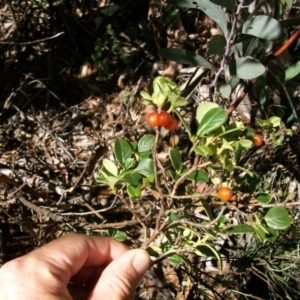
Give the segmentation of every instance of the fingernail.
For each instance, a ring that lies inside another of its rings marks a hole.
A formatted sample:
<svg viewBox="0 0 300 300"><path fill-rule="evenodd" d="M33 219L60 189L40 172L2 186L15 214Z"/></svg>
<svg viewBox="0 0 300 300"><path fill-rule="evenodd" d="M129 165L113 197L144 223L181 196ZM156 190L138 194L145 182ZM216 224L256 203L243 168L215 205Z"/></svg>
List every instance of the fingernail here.
<svg viewBox="0 0 300 300"><path fill-rule="evenodd" d="M138 251L135 255L132 262L132 265L137 272L138 274L142 275L147 271L150 266L151 262L149 254L146 251L142 250L136 250Z"/></svg>

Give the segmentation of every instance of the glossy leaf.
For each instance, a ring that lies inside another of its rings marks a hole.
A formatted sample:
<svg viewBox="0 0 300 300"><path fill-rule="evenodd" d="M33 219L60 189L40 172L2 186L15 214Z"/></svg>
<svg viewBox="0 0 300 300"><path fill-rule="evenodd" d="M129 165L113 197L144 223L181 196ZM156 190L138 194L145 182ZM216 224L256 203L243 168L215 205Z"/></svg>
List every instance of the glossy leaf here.
<svg viewBox="0 0 300 300"><path fill-rule="evenodd" d="M181 256L177 254L173 254L167 257L167 258L170 262L171 263L176 266L182 263L183 260Z"/></svg>
<svg viewBox="0 0 300 300"><path fill-rule="evenodd" d="M181 154L179 150L174 148L171 148L170 151L170 156L171 162L174 168L177 172L181 172L182 168Z"/></svg>
<svg viewBox="0 0 300 300"><path fill-rule="evenodd" d="M213 3L208 0L193 0L195 1L187 0L167 0L167 3L188 8L192 8L201 10L202 11L208 16L216 22L223 32L226 37L228 32L227 25L227 21L226 16L221 7Z"/></svg>
<svg viewBox="0 0 300 300"><path fill-rule="evenodd" d="M253 147L253 142L250 140L246 139L242 139L238 141L237 142L241 147L245 149L249 149Z"/></svg>
<svg viewBox="0 0 300 300"><path fill-rule="evenodd" d="M214 68L207 60L194 52L187 50L183 49L171 48L164 48L158 50L158 54L166 59L171 61L175 61L179 63L185 64L193 66L201 66L213 70Z"/></svg>
<svg viewBox="0 0 300 300"><path fill-rule="evenodd" d="M226 231L226 233L231 234L244 234L255 233L255 229L251 226L247 224L240 224L229 228Z"/></svg>
<svg viewBox="0 0 300 300"><path fill-rule="evenodd" d="M271 123L272 127L278 127L282 125L282 123L281 118L276 116L271 116L273 117L270 117L268 121Z"/></svg>
<svg viewBox="0 0 300 300"><path fill-rule="evenodd" d="M219 268L221 272L223 268L223 262L221 257L219 253L214 246L208 243L205 243L201 245L196 247L195 252L198 256L214 257L217 258L217 259L219 263Z"/></svg>
<svg viewBox="0 0 300 300"><path fill-rule="evenodd" d="M134 170L141 174L145 176L145 177L149 177L149 176L153 175L154 171L153 168L153 163L152 159L148 158L140 161L138 165Z"/></svg>
<svg viewBox="0 0 300 300"><path fill-rule="evenodd" d="M288 82L286 81L290 80L295 77L300 73L300 59L299 61L290 67L285 70L284 82Z"/></svg>
<svg viewBox="0 0 300 300"><path fill-rule="evenodd" d="M242 33L258 37L259 38L271 41L276 41L283 40L287 38L287 33L286 31L280 23L275 19L266 15L259 15L252 18L244 23L242 29Z"/></svg>
<svg viewBox="0 0 300 300"><path fill-rule="evenodd" d="M103 165L108 172L113 175L116 176L118 175L118 171L117 167L114 162L111 161L107 159L103 159Z"/></svg>
<svg viewBox="0 0 300 300"><path fill-rule="evenodd" d="M132 153L131 147L127 141L121 138L116 138L114 144L114 153L117 161L124 167L127 160L131 157Z"/></svg>
<svg viewBox="0 0 300 300"><path fill-rule="evenodd" d="M178 221L179 219L178 215L174 213L170 213L168 223L171 223L175 221Z"/></svg>
<svg viewBox="0 0 300 300"><path fill-rule="evenodd" d="M151 150L155 142L155 136L153 135L145 135L139 140L138 145L138 151L141 152L145 152Z"/></svg>
<svg viewBox="0 0 300 300"><path fill-rule="evenodd" d="M219 107L218 104L211 102L207 102L203 104L202 104L197 107L196 114L196 119L198 123L202 123L201 122L203 118L206 114L207 112L213 108Z"/></svg>
<svg viewBox="0 0 300 300"><path fill-rule="evenodd" d="M221 126L226 122L228 117L225 110L221 108L217 107L213 108L206 113L201 121L198 126L197 136L199 136L207 134L212 132Z"/></svg>
<svg viewBox="0 0 300 300"><path fill-rule="evenodd" d="M209 42L208 46L208 50L207 53L209 54L218 55L222 55L225 53L226 41L225 37L223 35L217 34L218 35L214 35Z"/></svg>
<svg viewBox="0 0 300 300"><path fill-rule="evenodd" d="M204 200L200 199L200 203L201 202L204 209L210 221L212 221L214 218L214 216L212 212L211 207L208 201L206 200Z"/></svg>
<svg viewBox="0 0 300 300"><path fill-rule="evenodd" d="M213 155L213 152L211 148L207 146L203 145L198 145L200 146L196 146L194 149L194 151L198 154L202 155L203 156L209 156Z"/></svg>
<svg viewBox="0 0 300 300"><path fill-rule="evenodd" d="M270 194L266 193L261 193L259 194L254 198L257 200L257 201L263 204L267 204L271 202L272 198L272 196Z"/></svg>
<svg viewBox="0 0 300 300"><path fill-rule="evenodd" d="M265 72L265 67L259 62L255 59L251 57L242 57L244 58L239 58L232 60L229 64L229 69L231 74L245 80L255 78L261 75Z"/></svg>
<svg viewBox="0 0 300 300"><path fill-rule="evenodd" d="M143 179L141 174L137 173L129 173L131 174L126 174L123 178L126 182L126 183L130 185L137 186L142 183L142 179Z"/></svg>
<svg viewBox="0 0 300 300"><path fill-rule="evenodd" d="M288 228L291 224L291 218L286 208L282 207L272 207L272 208L268 210L268 211L264 217L264 219L269 227L270 227L276 230L283 230Z"/></svg>
<svg viewBox="0 0 300 300"><path fill-rule="evenodd" d="M264 226L259 224L254 226L255 232L257 235L260 241L264 242L266 238L266 235L270 234L269 233L269 231Z"/></svg>
<svg viewBox="0 0 300 300"><path fill-rule="evenodd" d="M280 23L284 28L288 28L294 26L299 26L300 24L300 18L298 17L296 18L292 18L284 20L281 20Z"/></svg>
<svg viewBox="0 0 300 300"><path fill-rule="evenodd" d="M209 179L207 173L203 171L199 170L200 171L195 171L190 174L187 178L189 180L199 182L208 182Z"/></svg>
<svg viewBox="0 0 300 300"><path fill-rule="evenodd" d="M232 88L231 90L231 85L226 83L218 83L218 88L223 98L224 97L225 99L229 99L231 92Z"/></svg>
<svg viewBox="0 0 300 300"><path fill-rule="evenodd" d="M131 185L127 185L127 192L130 197L135 198L139 198L141 195L141 189L139 187L135 187Z"/></svg>
<svg viewBox="0 0 300 300"><path fill-rule="evenodd" d="M123 242L127 239L127 235L126 232L122 231L117 231L114 236L111 236L118 241Z"/></svg>
<svg viewBox="0 0 300 300"><path fill-rule="evenodd" d="M209 0L213 3L220 6L227 8L233 12L235 11L235 7L236 5L235 0Z"/></svg>
<svg viewBox="0 0 300 300"><path fill-rule="evenodd" d="M143 90L139 92L141 93L140 94L143 100L144 100L148 103L154 102L153 101L153 100L149 93Z"/></svg>
<svg viewBox="0 0 300 300"><path fill-rule="evenodd" d="M181 97L175 94L170 94L169 96L168 94L168 99L171 104L172 110L174 110L178 107L186 106L188 102L187 103L187 99L183 97Z"/></svg>

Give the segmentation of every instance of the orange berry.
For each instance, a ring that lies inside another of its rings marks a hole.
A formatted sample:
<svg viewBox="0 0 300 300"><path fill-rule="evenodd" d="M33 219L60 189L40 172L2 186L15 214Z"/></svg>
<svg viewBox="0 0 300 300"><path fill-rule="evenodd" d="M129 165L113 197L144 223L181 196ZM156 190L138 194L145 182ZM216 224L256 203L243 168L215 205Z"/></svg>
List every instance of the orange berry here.
<svg viewBox="0 0 300 300"><path fill-rule="evenodd" d="M154 126L158 126L158 113L154 112L153 112L149 114L148 113L147 119L147 123L151 126L156 127Z"/></svg>
<svg viewBox="0 0 300 300"><path fill-rule="evenodd" d="M218 198L223 201L227 201L226 202L231 200L233 196L233 192L231 188L226 187L222 187L218 190L217 194L218 192Z"/></svg>
<svg viewBox="0 0 300 300"><path fill-rule="evenodd" d="M176 120L177 119L171 116L170 122L169 124L164 126L164 128L170 131L175 130L178 124L178 121Z"/></svg>
<svg viewBox="0 0 300 300"><path fill-rule="evenodd" d="M254 134L253 139L253 143L255 147L259 147L262 146L263 142L263 137L259 134Z"/></svg>

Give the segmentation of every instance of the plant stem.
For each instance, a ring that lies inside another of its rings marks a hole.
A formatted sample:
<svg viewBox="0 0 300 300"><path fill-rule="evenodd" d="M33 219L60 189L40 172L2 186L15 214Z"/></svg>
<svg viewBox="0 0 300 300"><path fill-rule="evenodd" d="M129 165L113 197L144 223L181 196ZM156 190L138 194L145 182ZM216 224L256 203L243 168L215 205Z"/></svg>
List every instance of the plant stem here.
<svg viewBox="0 0 300 300"><path fill-rule="evenodd" d="M225 52L222 59L221 64L219 69L215 75L214 81L209 85L210 88L214 87L217 85L219 77L220 77L221 73L225 70L225 66L228 60L229 54L231 49L231 45L232 39L235 33L238 17L242 8L243 8L244 0L242 0L239 4L233 18L231 30L229 35L226 40L226 43Z"/></svg>

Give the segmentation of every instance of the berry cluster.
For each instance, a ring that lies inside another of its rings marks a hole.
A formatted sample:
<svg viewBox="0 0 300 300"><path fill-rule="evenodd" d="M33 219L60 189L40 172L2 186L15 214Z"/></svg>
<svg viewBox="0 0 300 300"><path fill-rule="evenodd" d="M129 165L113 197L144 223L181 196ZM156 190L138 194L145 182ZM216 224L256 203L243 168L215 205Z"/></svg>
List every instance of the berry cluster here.
<svg viewBox="0 0 300 300"><path fill-rule="evenodd" d="M151 126L161 126L170 131L173 130L175 130L178 124L178 123L177 119L172 116L167 112L166 111L162 111L159 113L155 113L157 112L150 113L147 117L147 123Z"/></svg>

